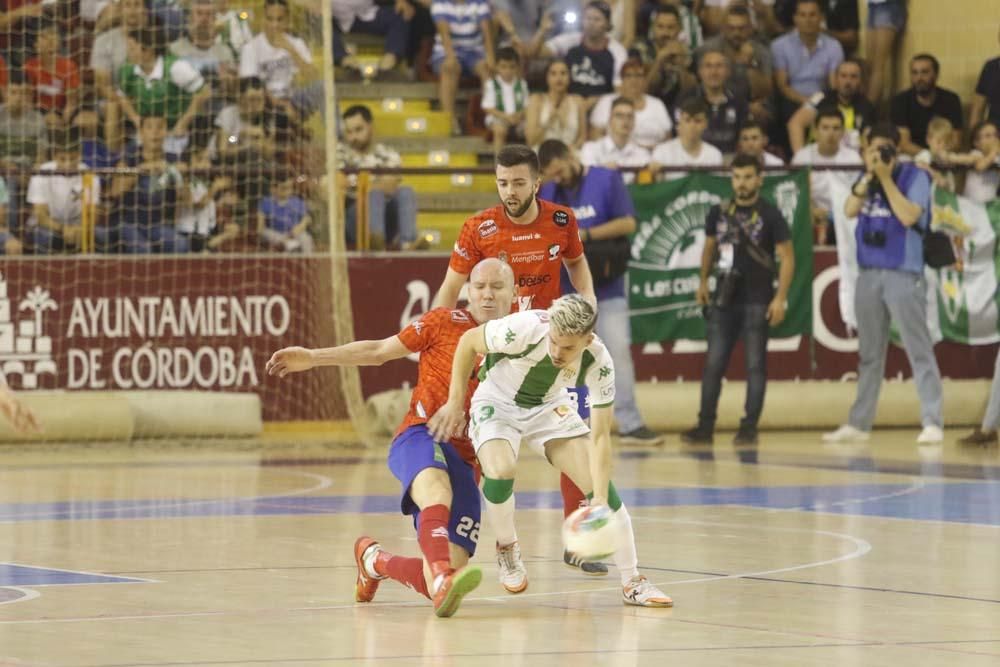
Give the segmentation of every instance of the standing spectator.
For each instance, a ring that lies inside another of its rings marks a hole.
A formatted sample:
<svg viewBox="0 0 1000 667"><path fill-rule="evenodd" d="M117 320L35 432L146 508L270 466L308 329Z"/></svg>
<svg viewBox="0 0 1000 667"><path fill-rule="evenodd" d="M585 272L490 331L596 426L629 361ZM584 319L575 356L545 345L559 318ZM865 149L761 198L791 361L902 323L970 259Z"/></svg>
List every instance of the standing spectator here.
<svg viewBox="0 0 1000 667"><path fill-rule="evenodd" d="M332 3L334 22L333 44L335 63L343 67L353 69L360 72L360 65L354 57L348 53L344 41L344 34L357 32L384 36L384 53L379 61L378 74L384 74L392 71L405 57L410 36L410 23L415 13L415 9L409 0L396 0L393 5L379 5L373 0L348 0Z"/></svg>
<svg viewBox="0 0 1000 667"><path fill-rule="evenodd" d="M1000 125L1000 56L986 62L981 71L971 103L970 114L970 127L974 127L987 118L996 125Z"/></svg>
<svg viewBox="0 0 1000 667"><path fill-rule="evenodd" d="M601 0L593 0L587 3L583 13L582 32L571 32L562 34L539 45L551 25L551 18L547 13L543 19L533 44L538 54L545 58L556 57L564 58L570 69L571 77L570 92L581 96L585 100L587 111L593 106L601 95L613 92L621 85L620 71L627 58L627 52L624 46L610 36L611 26L611 8Z"/></svg>
<svg viewBox="0 0 1000 667"><path fill-rule="evenodd" d="M701 56L706 52L715 51L723 53L730 66L730 73L725 85L737 99L748 101L751 115L758 121L766 124L773 114L769 107L773 89L773 64L770 48L753 38L753 29L748 8L740 5L732 5L727 9L722 33L708 40L695 54L696 67L700 65Z"/></svg>
<svg viewBox="0 0 1000 667"><path fill-rule="evenodd" d="M585 103L581 97L569 92L570 74L568 65L560 60L553 60L547 67L545 76L547 90L543 93L533 93L529 99L526 116L526 142L532 146L537 146L547 139L557 139L573 147L580 147L586 139L587 131Z"/></svg>
<svg viewBox="0 0 1000 667"><path fill-rule="evenodd" d="M899 131L900 137L899 150L903 153L914 156L927 146L926 140L927 128L932 118L939 116L949 120L956 131L955 144L960 141L960 131L963 127L963 113L960 98L954 92L937 86L940 67L938 60L931 54L918 54L912 58L910 64L911 88L896 95L892 100L890 112L891 121Z"/></svg>
<svg viewBox="0 0 1000 667"><path fill-rule="evenodd" d="M318 71L314 65L308 48L303 40L287 32L289 24L289 8L287 0L266 0L264 12L264 30L244 45L240 53L239 78L258 77L264 82L272 102L280 106L291 116L299 115L297 109L304 111L312 110L318 106L313 96L314 88L307 85L317 79Z"/></svg>
<svg viewBox="0 0 1000 667"><path fill-rule="evenodd" d="M920 401L922 430L917 439L920 444L938 443L943 440L942 393L941 379L927 322L922 235L930 227L931 205L930 177L916 165L897 162L896 152L900 138L898 130L890 124L879 124L873 128L864 156L866 174L853 187L845 205L846 216L859 218L855 232L859 273L855 289L855 307L858 331L859 359L857 396L845 425L822 437L829 442L868 440L874 420L884 372L891 323L897 327L911 367Z"/></svg>
<svg viewBox="0 0 1000 667"><path fill-rule="evenodd" d="M53 160L42 164L39 169L40 173L32 176L28 186L27 202L32 208L32 215L28 222L33 241L35 252L39 254L68 251L78 251L81 244L81 221L83 210L83 178L81 173L48 175L43 172L82 172L88 168L81 160L78 136L75 130L57 130L53 150ZM90 195L92 204L96 207L100 200L100 180L95 177ZM103 235L104 228L98 226L95 230L101 248L105 245Z"/></svg>
<svg viewBox="0 0 1000 667"><path fill-rule="evenodd" d="M972 153L977 159L973 169L967 173L964 191L963 195L980 203L986 203L997 197L1000 186L1000 140L997 123L989 121L983 121L972 130L972 140L974 148Z"/></svg>
<svg viewBox="0 0 1000 667"><path fill-rule="evenodd" d="M19 238L13 234L10 228L9 223L8 207L10 198L5 179L0 176L0 254L7 256L14 256L23 254L23 245Z"/></svg>
<svg viewBox="0 0 1000 667"><path fill-rule="evenodd" d="M737 153L757 157L765 167L781 167L785 164L782 159L766 150L768 143L768 137L763 126L755 120L751 120L744 123L740 129Z"/></svg>
<svg viewBox="0 0 1000 667"><path fill-rule="evenodd" d="M860 149L860 133L865 126L873 123L875 119L875 109L863 94L863 69L859 60L847 59L838 66L835 74L833 90L814 94L801 106L789 120L787 126L790 143L793 151L797 152L809 141L815 140L810 131L820 109L829 107L839 109L844 120L844 144L855 150Z"/></svg>
<svg viewBox="0 0 1000 667"><path fill-rule="evenodd" d="M597 139L604 135L608 128L613 102L620 97L630 100L634 111L636 129L631 139L644 148L650 149L670 138L673 125L666 107L661 100L646 93L646 76L641 62L635 58L630 58L622 67L621 76L622 82L620 95L612 93L601 97L590 113L590 135L592 139Z"/></svg>
<svg viewBox="0 0 1000 667"><path fill-rule="evenodd" d="M95 37L90 58L90 68L94 71L96 88L105 100L112 101L118 99L115 90L116 77L128 59L127 35L133 30L151 29L153 26L143 0L120 0L119 7L121 25L102 32Z"/></svg>
<svg viewBox="0 0 1000 667"><path fill-rule="evenodd" d="M628 307L625 291L625 273L629 248L628 237L636 228L635 213L631 198L620 174L613 170L600 167L584 167L565 143L549 139L539 148L539 163L545 183L538 192L538 198L572 208L579 216L580 235L594 281L598 309L601 313L596 332L608 347L616 371L614 413L621 440L626 443L654 445L662 443L662 438L646 427L636 405L634 394L634 367L631 352L631 334ZM567 274L562 279L564 293L573 291Z"/></svg>
<svg viewBox="0 0 1000 667"><path fill-rule="evenodd" d="M492 134L494 153L498 153L508 140L523 135L526 104L529 92L527 83L520 75L520 58L517 51L511 47L503 47L497 51L497 74L484 81L481 107L486 116L486 125Z"/></svg>
<svg viewBox="0 0 1000 667"><path fill-rule="evenodd" d="M645 167L651 162L651 154L647 149L637 144L633 139L637 116L632 101L624 97L618 97L612 102L608 132L603 138L585 143L580 151L580 161L585 167L599 166L611 169L618 169L624 167ZM635 180L635 173L623 173L624 180L627 185Z"/></svg>
<svg viewBox="0 0 1000 667"><path fill-rule="evenodd" d="M40 25L35 44L36 56L27 61L24 71L35 90L35 107L53 117L48 121L51 126L62 125L62 119L70 119L79 103L80 77L78 68L74 60L60 56L61 43L59 26L55 22L47 21Z"/></svg>
<svg viewBox="0 0 1000 667"><path fill-rule="evenodd" d="M696 77L689 70L691 63L691 52L686 43L681 39L681 18L677 7L668 4L659 7L653 16L648 39L637 44L634 50L640 57L647 69L647 87L651 94L660 99L672 113L678 96L697 85Z"/></svg>
<svg viewBox="0 0 1000 667"><path fill-rule="evenodd" d="M758 441L757 425L763 409L767 378L767 344L769 327L778 326L784 319L787 307L787 297L794 273L794 253L788 224L778 209L759 195L763 180L759 158L738 154L733 160L731 178L734 199L713 206L709 211L705 223L705 243L702 254L697 302L705 308L708 348L702 380L700 409L697 426L681 434L682 441L692 444L712 444L713 436L722 381L735 343L742 338L745 348L747 383L744 415L733 443L737 445L754 445ZM709 292L709 276L715 270L716 284L714 294ZM778 279L777 291L773 286L776 274Z"/></svg>
<svg viewBox="0 0 1000 667"><path fill-rule="evenodd" d="M864 166L858 151L843 146L844 124L843 116L837 108L823 107L815 118L815 133L816 141L801 148L793 157L792 164L799 166ZM839 181L848 186L857 179L858 173L851 172L811 169L810 176L811 216L815 230L817 243L822 246L832 242L834 225L831 189L832 182Z"/></svg>
<svg viewBox="0 0 1000 667"><path fill-rule="evenodd" d="M639 9L637 24L638 34L646 37L653 32L656 16L663 12L673 13L677 17L679 26L675 37L685 46L688 54L698 48L703 42L703 36L701 24L696 14L690 10L682 0L644 0Z"/></svg>
<svg viewBox="0 0 1000 667"><path fill-rule="evenodd" d="M453 132L460 135L460 129L454 116L455 100L460 77L476 75L483 83L488 79L495 66L492 30L490 23L491 10L487 0L434 0L431 5L431 14L436 27L437 34L430 64L439 76L439 90L441 110L453 118Z"/></svg>
<svg viewBox="0 0 1000 667"><path fill-rule="evenodd" d="M374 176L369 193L368 206L371 249L412 249L416 244L416 219L417 209L416 196L412 188L403 184L400 176L392 174ZM395 150L375 141L372 112L365 106L358 105L348 108L343 115L344 141L338 145L338 168L363 169L386 168L396 168L401 166L401 158ZM355 247L357 239L357 192L353 182L347 194L345 222L348 247Z"/></svg>
<svg viewBox="0 0 1000 667"><path fill-rule="evenodd" d="M774 40L771 47L775 71L775 84L780 94L779 118L783 125L796 109L806 102L809 97L833 84L833 73L844 58L843 50L839 42L822 32L823 13L819 0L798 0L794 17L795 29Z"/></svg>
<svg viewBox="0 0 1000 667"><path fill-rule="evenodd" d="M894 91L892 54L907 21L907 11L906 0L868 0L868 12L866 42L866 54L871 64L871 76L868 88L868 98L873 103L879 103L885 90ZM888 69L888 78L885 74Z"/></svg>
<svg viewBox="0 0 1000 667"><path fill-rule="evenodd" d="M311 220L306 202L295 194L295 177L287 176L273 186L273 196L264 197L259 203L257 212L258 226L258 235L265 246L276 251L311 253L314 246L312 237L308 230Z"/></svg>
<svg viewBox="0 0 1000 667"><path fill-rule="evenodd" d="M504 34L501 38L501 45L513 48L524 61L528 62L530 58L527 48L545 11L551 11L544 0L493 0L492 4L494 21Z"/></svg>
<svg viewBox="0 0 1000 667"><path fill-rule="evenodd" d="M162 115L142 116L139 126L139 150L127 152L121 166L134 168L139 172L117 175L112 182L110 198L116 205L114 212L123 251L128 254L177 253L187 252L189 248L188 239L177 232L175 224L178 206L190 206L190 193L179 170L168 159L163 147L168 129L167 118Z"/></svg>
<svg viewBox="0 0 1000 667"><path fill-rule="evenodd" d="M988 446L996 446L998 442L998 428L1000 428L1000 354L998 354L995 366L987 407L980 426L967 436L958 440L961 445Z"/></svg>
<svg viewBox="0 0 1000 667"><path fill-rule="evenodd" d="M678 167L693 166L723 166L723 157L719 149L702 140L708 124L708 106L699 96L684 101L679 108L676 138L656 146L652 153L651 171L656 174L662 166ZM663 177L668 180L680 178L686 175L681 171L669 171Z"/></svg>
<svg viewBox="0 0 1000 667"><path fill-rule="evenodd" d="M680 104L689 99L699 99L705 102L708 113L708 123L703 139L717 148L723 153L731 153L735 150L740 128L749 115L746 100L735 96L726 86L729 75L729 68L727 58L720 50L704 50L700 58L698 68L700 85L686 93Z"/></svg>

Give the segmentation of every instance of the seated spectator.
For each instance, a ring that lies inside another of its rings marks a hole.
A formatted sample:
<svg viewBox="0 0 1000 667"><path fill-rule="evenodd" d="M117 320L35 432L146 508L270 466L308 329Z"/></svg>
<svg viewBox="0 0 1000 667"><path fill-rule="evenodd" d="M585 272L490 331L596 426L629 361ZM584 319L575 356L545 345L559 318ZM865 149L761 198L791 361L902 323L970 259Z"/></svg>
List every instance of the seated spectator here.
<svg viewBox="0 0 1000 667"><path fill-rule="evenodd" d="M707 167L724 165L721 150L702 140L708 125L708 107L704 100L699 97L694 97L686 100L678 107L677 138L658 145L653 151L650 170L656 173L662 166L681 167ZM680 178L686 175L683 171L669 171L662 176L667 180Z"/></svg>
<svg viewBox="0 0 1000 667"><path fill-rule="evenodd" d="M685 46L688 54L698 48L703 42L703 36L701 24L697 16L680 0L643 0L637 19L637 35L651 39L657 15L663 12L673 13L677 17L679 26L675 37Z"/></svg>
<svg viewBox="0 0 1000 667"><path fill-rule="evenodd" d="M695 64L697 68L704 53L711 51L721 52L727 59L730 69L726 87L737 99L748 101L750 114L758 121L766 124L773 115L770 103L773 87L773 64L770 50L763 44L753 38L753 30L749 10L743 5L733 5L727 9L722 32L704 43L695 53Z"/></svg>
<svg viewBox="0 0 1000 667"><path fill-rule="evenodd" d="M434 48L431 57L431 66L440 77L439 90L441 109L454 119L455 102L460 76L475 76L485 83L495 66L493 40L490 22L491 10L487 0L434 0L431 5L431 12L437 32ZM452 130L457 134L461 132L456 120Z"/></svg>
<svg viewBox="0 0 1000 667"><path fill-rule="evenodd" d="M389 249L412 249L417 245L416 232L416 196L412 188L403 184L400 176L393 174L373 176L368 201L370 248L374 250ZM374 140L373 117L368 107L357 105L349 108L343 113L344 142L338 143L338 169L353 169L395 168L402 165L398 152ZM348 246L354 248L357 244L357 195L355 183L351 182L351 187L346 196L345 209L345 226Z"/></svg>
<svg viewBox="0 0 1000 667"><path fill-rule="evenodd" d="M846 56L852 55L858 48L860 26L858 0L824 0L825 4L824 9L826 32L839 42ZM791 29L794 25L795 0L778 0L775 5L776 15L784 30Z"/></svg>
<svg viewBox="0 0 1000 667"><path fill-rule="evenodd" d="M52 150L53 161L46 162L39 167L40 173L33 175L28 185L27 202L32 212L28 224L36 254L50 254L54 252L77 252L82 244L81 224L84 202L83 193L84 189L82 173L48 175L43 172L83 172L88 166L82 162L78 134L74 129L55 132ZM91 203L96 207L100 202L100 179L94 178L90 195ZM106 228L96 227L95 232L98 248L106 245Z"/></svg>
<svg viewBox="0 0 1000 667"><path fill-rule="evenodd" d="M36 55L25 63L25 74L35 90L35 107L52 117L49 121L50 126L58 126L62 124L62 119L71 117L79 103L79 95L81 82L79 70L74 60L60 56L61 49L60 28L55 22L47 21L40 25L35 44Z"/></svg>
<svg viewBox="0 0 1000 667"><path fill-rule="evenodd" d="M181 209L176 225L178 233L187 239L191 252L205 252L218 249L221 245L238 237L240 233L240 226L234 222L220 223L217 215L216 200L228 194L231 204L236 199L230 178L213 174L213 166L207 148L196 148L189 153L188 180L189 200Z"/></svg>
<svg viewBox="0 0 1000 667"><path fill-rule="evenodd" d="M119 12L121 19L121 25L101 32L95 37L90 58L90 67L94 72L96 88L103 98L110 101L116 100L116 77L128 59L127 35L134 30L149 29L153 26L143 0L119 0Z"/></svg>
<svg viewBox="0 0 1000 667"><path fill-rule="evenodd" d="M221 108L223 100L235 98L238 91L238 60L232 49L220 39L216 32L216 0L192 0L188 16L186 33L169 45L169 53L189 63L212 87L216 97L211 112L214 116Z"/></svg>
<svg viewBox="0 0 1000 667"><path fill-rule="evenodd" d="M860 133L862 128L875 122L876 118L874 108L864 95L862 78L863 70L860 61L849 59L841 63L836 70L833 90L823 93L817 93L810 97L795 113L789 120L787 126L790 143L793 151L797 152L809 141L815 140L811 135L813 123L820 108L831 107L839 109L845 121L844 142L852 150L860 150Z"/></svg>
<svg viewBox="0 0 1000 667"><path fill-rule="evenodd" d="M972 170L967 173L963 195L980 203L985 203L997 198L1000 187L1000 141L997 124L991 121L983 121L973 129L972 138L974 149L972 153L977 159Z"/></svg>
<svg viewBox="0 0 1000 667"><path fill-rule="evenodd" d="M975 127L982 121L987 119L995 125L1000 127L1000 56L986 62L981 70L971 102L970 117L970 126Z"/></svg>
<svg viewBox="0 0 1000 667"><path fill-rule="evenodd" d="M621 96L631 101L634 112L636 129L631 138L640 146L650 149L670 138L673 126L669 113L661 100L646 93L646 79L642 63L637 59L630 59L623 65L621 73L622 83L620 95L612 94L602 96L592 110L590 116L590 135L593 140L604 135L608 127L614 100Z"/></svg>
<svg viewBox="0 0 1000 667"><path fill-rule="evenodd" d="M681 106L687 99L699 99L704 101L708 111L708 126L703 138L724 153L734 153L740 129L749 115L746 101L735 96L727 87L729 72L728 60L721 51L705 50L701 55L698 68L700 85L687 92L681 99Z"/></svg>
<svg viewBox="0 0 1000 667"><path fill-rule="evenodd" d="M32 44L38 19L42 17L48 3L40 0L24 0L20 2L7 1L3 5L3 10L0 10L0 49L4 50L4 55L14 66L22 67L28 58L28 54L32 48Z"/></svg>
<svg viewBox="0 0 1000 667"><path fill-rule="evenodd" d="M529 92L527 83L520 75L520 59L516 50L511 47L503 47L497 51L497 74L484 81L481 107L486 117L486 125L492 134L493 147L496 154L511 138L523 137L525 113Z"/></svg>
<svg viewBox="0 0 1000 667"><path fill-rule="evenodd" d="M604 137L585 143L580 151L580 162L586 166L600 166L612 169L619 169L623 167L646 167L651 161L651 153L633 140L637 117L633 102L624 96L619 96L612 102L608 129ZM626 172L621 175L627 185L635 180L635 172Z"/></svg>
<svg viewBox="0 0 1000 667"><path fill-rule="evenodd" d="M525 133L527 143L535 148L547 139L556 139L574 148L581 147L587 135L585 104L581 96L569 93L570 73L568 65L560 60L553 60L546 69L546 92L532 94L528 102Z"/></svg>
<svg viewBox="0 0 1000 667"><path fill-rule="evenodd" d="M547 12L551 16L553 25L552 32L543 36L546 40L567 27L575 29L580 7L579 0L492 0L493 16L494 22L501 31L500 45L513 47L525 64L530 67L531 57L530 46L542 16ZM566 19L572 19L571 23Z"/></svg>
<svg viewBox="0 0 1000 667"><path fill-rule="evenodd" d="M893 53L907 21L907 0L868 0L868 13L865 51L870 63L871 75L868 88L868 98L874 104L880 101L885 90L891 91L895 89L893 77ZM885 77L888 69L888 78Z"/></svg>
<svg viewBox="0 0 1000 667"><path fill-rule="evenodd" d="M257 213L259 238L266 247L275 251L311 253L314 247L313 239L309 231L311 219L306 202L295 194L295 177L288 176L272 186L273 195L265 197L259 202Z"/></svg>
<svg viewBox="0 0 1000 667"><path fill-rule="evenodd" d="M759 39L765 43L774 36L785 32L775 13L775 0L703 0L699 17L706 39L719 35L725 31L725 23L727 11L734 7L747 10L754 31L759 35Z"/></svg>
<svg viewBox="0 0 1000 667"><path fill-rule="evenodd" d="M611 8L601 0L593 0L587 3L583 13L582 32L568 32L539 44L551 25L551 15L543 16L534 44L539 55L546 58L559 57L565 60L571 71L570 93L582 96L589 111L601 95L614 92L621 84L619 73L628 56L625 47L610 36L611 26Z"/></svg>
<svg viewBox="0 0 1000 667"><path fill-rule="evenodd" d="M23 252L23 245L20 240L11 231L8 223L9 219L8 206L10 199L10 195L7 188L5 179L0 176L0 254L11 256L21 255Z"/></svg>
<svg viewBox="0 0 1000 667"><path fill-rule="evenodd" d="M239 78L258 77L264 82L272 102L282 107L290 117L318 108L315 85L318 78L318 70L313 63L311 53L303 40L287 32L289 24L289 8L287 0L266 0L264 12L264 30L244 45L240 51Z"/></svg>
<svg viewBox="0 0 1000 667"><path fill-rule="evenodd" d="M771 45L774 68L775 85L779 94L779 118L783 125L792 114L813 95L833 85L833 73L844 58L843 49L837 41L822 31L823 12L820 0L798 0L794 16L795 29L775 39Z"/></svg>
<svg viewBox="0 0 1000 667"><path fill-rule="evenodd" d="M748 120L740 129L739 138L736 152L749 155L758 158L764 167L777 167L784 166L784 160L766 150L769 141L764 127L755 120Z"/></svg>
<svg viewBox="0 0 1000 667"><path fill-rule="evenodd" d="M100 118L95 108L85 106L78 109L73 116L69 118L69 125L77 130L79 134L81 147L81 159L90 169L112 168L119 162L120 156L115 152L110 150L100 136Z"/></svg>
<svg viewBox="0 0 1000 667"><path fill-rule="evenodd" d="M850 149L843 145L844 120L840 111L835 108L822 108L817 114L815 122L815 132L816 142L803 147L793 157L792 164L798 166L823 166L844 165L857 166L863 170L863 162L858 151ZM831 183L835 180L840 180L848 189L857 179L861 172L845 171L836 171L813 169L810 174L811 209L816 241L820 245L833 244L833 203L831 195Z"/></svg>
<svg viewBox="0 0 1000 667"><path fill-rule="evenodd" d="M140 149L127 153L120 166L136 168L140 172L114 176L110 198L116 203L115 214L122 249L129 254L169 253L183 253L189 250L188 239L178 233L175 225L178 204L185 205L189 203L189 191L179 170L170 160L163 147L168 128L166 115L153 115L142 117L139 126Z"/></svg>
<svg viewBox="0 0 1000 667"><path fill-rule="evenodd" d="M927 146L927 128L933 117L941 117L947 119L955 129L954 144L959 142L963 125L963 114L960 98L954 92L937 86L940 67L938 60L930 54L918 54L911 59L910 66L911 88L900 93L893 97L890 109L890 119L900 132L899 152L914 156Z"/></svg>
<svg viewBox="0 0 1000 667"><path fill-rule="evenodd" d="M23 219L21 205L32 167L45 161L48 153L47 129L44 116L33 108L33 89L26 81L23 71L16 69L10 71L8 83L4 91L4 104L0 106L0 167L7 171L7 188L9 192L9 214L15 234L19 231Z"/></svg>
<svg viewBox="0 0 1000 667"><path fill-rule="evenodd" d="M689 70L691 63L690 49L681 38L681 15L677 7L668 4L660 6L653 15L648 38L637 43L633 50L641 59L647 71L647 88L651 94L661 100L672 113L678 96L697 85L696 77Z"/></svg>
<svg viewBox="0 0 1000 667"><path fill-rule="evenodd" d="M355 58L349 54L344 42L344 34L353 33L361 33L385 36L384 51L378 65L378 74L382 75L395 69L397 64L405 58L410 35L410 23L415 13L413 5L407 0L398 0L392 5L379 5L373 0L353 0L349 2L332 2L332 8L334 20L333 43L333 52L336 65L356 71L360 75L361 66Z"/></svg>
<svg viewBox="0 0 1000 667"><path fill-rule="evenodd" d="M119 71L117 84L120 92L118 102L125 117L137 128L145 116L163 114L168 124L170 141L167 152L181 154L187 142L188 130L202 104L211 94L211 90L200 73L190 63L166 52L163 31L156 29L139 29L131 31L128 35L129 60Z"/></svg>
<svg viewBox="0 0 1000 667"><path fill-rule="evenodd" d="M919 152L913 159L914 163L930 173L934 184L938 187L953 193L957 193L957 177L955 167L974 167L981 163L983 170L991 165L991 161L981 154L953 152L955 135L954 128L946 118L936 117L928 124L927 135L928 148Z"/></svg>

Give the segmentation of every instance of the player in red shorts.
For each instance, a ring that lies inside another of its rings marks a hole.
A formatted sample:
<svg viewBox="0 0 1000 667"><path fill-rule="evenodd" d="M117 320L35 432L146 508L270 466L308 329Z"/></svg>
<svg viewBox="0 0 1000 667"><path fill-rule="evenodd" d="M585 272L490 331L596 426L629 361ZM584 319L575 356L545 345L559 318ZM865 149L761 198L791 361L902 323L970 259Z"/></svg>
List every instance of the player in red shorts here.
<svg viewBox="0 0 1000 667"><path fill-rule="evenodd" d="M401 511L413 517L423 558L405 558L388 553L372 537L359 537L353 550L358 570L355 597L358 602L371 602L382 579L393 579L432 599L436 616L445 617L455 614L464 596L480 584L482 573L480 568L466 565L476 549L481 516L476 457L469 440L464 437L435 443L425 423L447 400L454 352L463 333L483 323L508 315L515 295L513 273L508 265L496 259L485 259L472 270L469 288L469 306L465 309L434 308L396 335L379 341L359 341L337 347L313 350L293 346L275 352L267 364L267 374L281 377L318 366L341 365L378 365L419 351L418 383L411 394L410 408L396 434L389 451L388 465L402 486Z"/></svg>
<svg viewBox="0 0 1000 667"><path fill-rule="evenodd" d="M510 145L499 151L496 160L497 187L501 204L480 212L466 220L453 250L445 278L435 298L434 306L455 307L461 289L474 265L484 257L497 257L509 263L514 271L518 289L517 310L546 309L561 295L560 270L564 265L575 290L596 306L596 298L591 274L584 253L576 218L571 209L536 198L540 185L538 157L532 149L523 145ZM511 593L519 593L527 588L526 570L521 562L519 545L516 540L510 544L497 546L497 558L504 587ZM586 498L567 476L561 474L560 483L564 504L564 516L569 516ZM605 575L608 571L604 564L585 562L569 552L564 552L564 563L591 575ZM586 417L586 387L577 389L581 416Z"/></svg>

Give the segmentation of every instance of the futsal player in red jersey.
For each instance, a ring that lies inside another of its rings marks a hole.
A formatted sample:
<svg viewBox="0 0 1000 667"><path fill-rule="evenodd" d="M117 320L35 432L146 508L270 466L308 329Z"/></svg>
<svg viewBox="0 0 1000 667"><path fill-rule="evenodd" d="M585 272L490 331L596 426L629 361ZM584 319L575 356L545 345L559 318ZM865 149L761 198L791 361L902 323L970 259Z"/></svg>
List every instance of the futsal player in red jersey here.
<svg viewBox="0 0 1000 667"><path fill-rule="evenodd" d="M571 209L537 198L540 172L537 154L528 146L511 144L500 151L496 159L497 188L501 204L477 213L465 221L452 253L446 275L434 301L434 306L455 307L461 289L474 265L484 257L497 257L510 264L514 272L518 291L516 310L546 309L561 295L560 270L564 265L575 290L596 306L596 299L591 273L584 253L576 218ZM526 571L521 562L519 545L516 541L508 545L497 545L497 557L503 585L508 592L519 593L527 588ZM577 509L586 498L567 476L561 474L560 481L565 517ZM590 575L605 575L609 571L604 564L584 561L565 550L563 562ZM588 418L586 387L577 389L581 417Z"/></svg>
<svg viewBox="0 0 1000 667"><path fill-rule="evenodd" d="M434 308L393 336L381 340L359 341L336 347L314 350L293 346L275 352L267 363L267 374L282 377L319 366L342 365L378 365L419 351L418 381L411 395L410 407L391 444L388 460L390 469L402 486L401 511L413 517L423 558L410 558L389 554L372 537L359 537L353 550L358 570L355 598L358 602L371 602L381 581L389 577L432 599L436 616L445 617L454 615L464 597L481 582L481 568L466 565L476 549L481 517L476 456L467 436L435 443L425 423L447 401L454 353L462 334L490 320L508 315L515 295L513 273L508 265L496 259L485 259L472 268L469 287L469 306L464 309Z"/></svg>

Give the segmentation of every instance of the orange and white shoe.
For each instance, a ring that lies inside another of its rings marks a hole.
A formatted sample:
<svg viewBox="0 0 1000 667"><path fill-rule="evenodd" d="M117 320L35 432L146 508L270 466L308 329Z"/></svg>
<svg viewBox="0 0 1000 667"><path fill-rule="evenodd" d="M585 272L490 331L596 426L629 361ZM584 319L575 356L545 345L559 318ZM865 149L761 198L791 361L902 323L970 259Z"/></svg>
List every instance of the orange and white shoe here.
<svg viewBox="0 0 1000 667"><path fill-rule="evenodd" d="M528 586L527 572L521 558L519 543L517 541L505 546L496 545L497 550L498 576L500 582L508 593L515 594L523 592Z"/></svg>
<svg viewBox="0 0 1000 667"><path fill-rule="evenodd" d="M354 546L354 554L358 572L355 591L355 601L360 602L370 602L374 597L381 580L386 578L375 573L374 564L381 548L378 542L370 537L362 536L357 539Z"/></svg>
<svg viewBox="0 0 1000 667"><path fill-rule="evenodd" d="M645 576L639 575L630 580L623 588L623 600L625 604L646 607L673 607L673 600L647 580Z"/></svg>
<svg viewBox="0 0 1000 667"><path fill-rule="evenodd" d="M439 617L450 617L456 613L464 597L476 588L482 580L482 570L476 566L468 566L457 570L452 570L443 577L432 598L435 614Z"/></svg>

